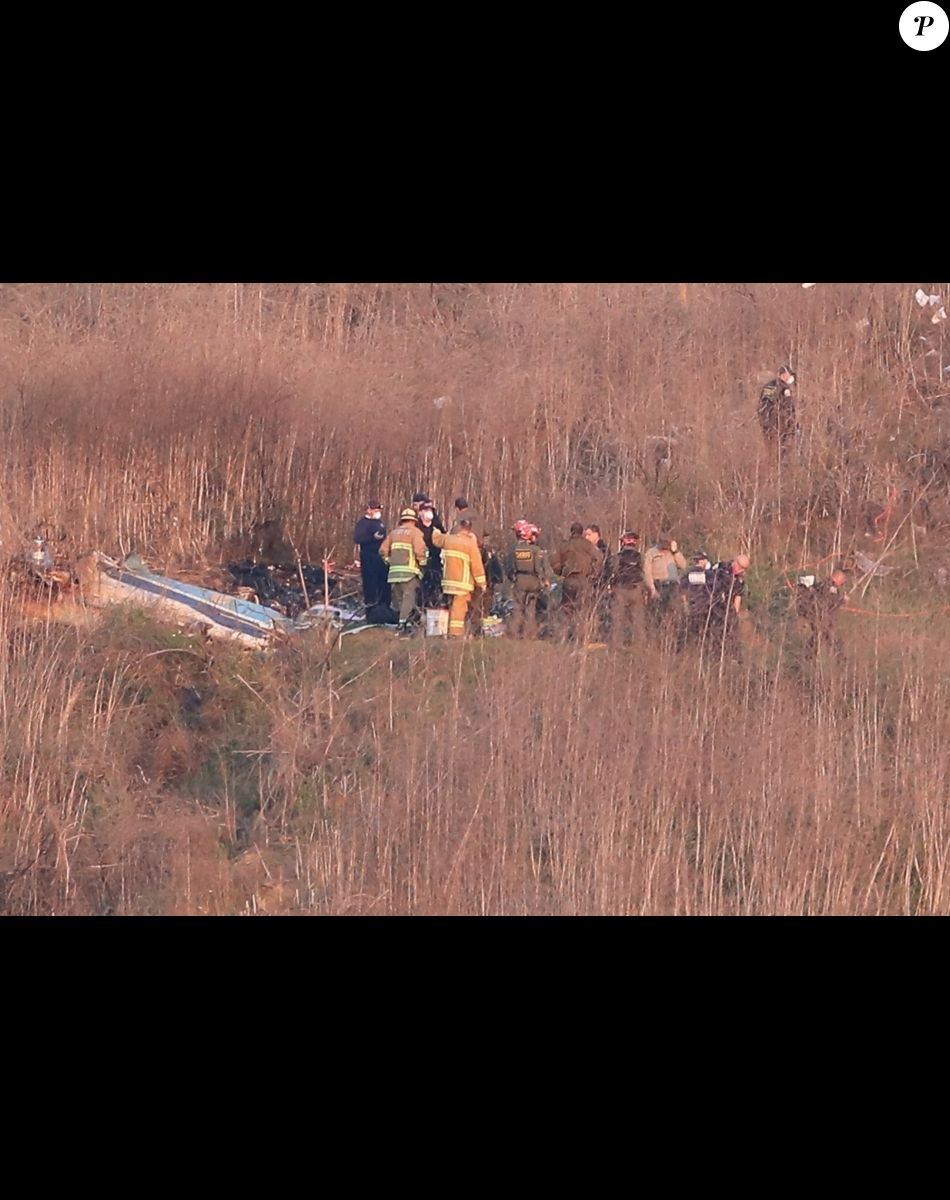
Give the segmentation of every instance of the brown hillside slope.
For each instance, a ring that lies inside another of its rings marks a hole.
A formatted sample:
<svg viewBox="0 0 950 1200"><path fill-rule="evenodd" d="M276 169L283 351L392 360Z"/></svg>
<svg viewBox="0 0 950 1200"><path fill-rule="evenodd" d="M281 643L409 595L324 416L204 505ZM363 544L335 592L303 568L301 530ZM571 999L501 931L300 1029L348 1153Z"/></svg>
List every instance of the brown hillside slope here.
<svg viewBox="0 0 950 1200"><path fill-rule="evenodd" d="M348 554L352 525L372 491L392 515L421 486L445 506L464 493L497 528L530 516L553 541L573 519L598 521L610 541L632 524L649 539L666 527L717 555L751 551L749 644L741 667L655 645L591 653L558 645L397 643L386 633L361 634L330 655L318 635L257 659L156 626L136 613L111 615L91 629L25 615L17 596L0 594L0 911L14 913L858 913L948 912L946 604L936 581L948 562L950 459L944 327L913 302L914 285L690 285L686 307L678 285L5 285L0 288L0 412L5 485L0 500L0 552L9 557L40 524L64 554L141 552L158 571L217 562L252 543L255 526L276 518L304 555ZM843 624L843 660L812 664L781 590L783 570L853 550L886 555L894 573L870 582ZM766 453L754 415L758 387L789 359L797 372L801 444L782 462Z"/></svg>

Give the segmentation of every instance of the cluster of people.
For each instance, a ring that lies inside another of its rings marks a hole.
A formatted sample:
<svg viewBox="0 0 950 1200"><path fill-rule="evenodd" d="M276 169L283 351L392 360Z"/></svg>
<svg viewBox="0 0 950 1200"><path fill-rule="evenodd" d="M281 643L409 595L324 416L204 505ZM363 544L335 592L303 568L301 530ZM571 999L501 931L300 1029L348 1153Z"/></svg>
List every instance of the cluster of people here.
<svg viewBox="0 0 950 1200"><path fill-rule="evenodd" d="M428 494L420 492L400 513L397 527L387 532L380 503L369 503L354 532L355 551L362 578L364 602L370 615L380 608L397 621L400 634L410 636L418 626L423 609L449 606L448 635L462 638L469 623L475 633L496 600L504 598L510 611L509 634L521 637L552 636L581 637L593 644L612 638L626 644L636 640L647 621L678 628L683 640L716 640L734 650L750 558L746 554L714 564L704 550L695 552L688 562L674 538L664 535L643 552L637 531L625 531L614 554L596 524L572 524L569 538L551 554L539 545L540 526L521 519L512 528L514 541L502 556L492 547L483 518L461 497L454 502L453 522L448 530Z"/></svg>
<svg viewBox="0 0 950 1200"><path fill-rule="evenodd" d="M368 505L354 532L355 553L362 577L364 603L372 620L376 610L392 611L397 618L401 635L412 635L423 609L443 607L445 597L449 602L449 635L463 637L468 618L478 625L490 607L489 588L504 580L495 555L487 546L485 524L480 515L461 497L455 501L453 525L447 530L430 497L422 491L414 495L412 503L401 511L397 527L388 533L382 519L382 507L377 501Z"/></svg>
<svg viewBox="0 0 950 1200"><path fill-rule="evenodd" d="M713 564L705 551L697 551L688 563L674 538L665 535L643 553L638 531L623 532L616 555L612 554L597 525L572 525L569 539L550 557L537 546L538 526L518 521L514 530L517 540L508 560L509 576L513 585L515 608L512 633L533 635L540 613L545 612L545 593L560 584L562 625L566 637L574 638L581 629L596 638L612 637L625 644L637 639L646 620L657 626L679 626L682 640L715 638L735 650L749 557L745 555Z"/></svg>
<svg viewBox="0 0 950 1200"><path fill-rule="evenodd" d="M562 634L569 639L633 641L647 621L677 629L681 642L712 642L730 653L738 654L738 637L749 558L746 554L714 563L703 549L686 558L673 537L663 536L643 551L637 531L624 531L613 554L597 524L572 524L569 538L551 554L539 545L540 526L521 519L513 525L514 542L504 554L491 545L483 518L461 497L455 500L452 526L447 529L427 492L418 492L401 512L398 527L387 533L380 503L370 503L355 530L356 559L361 570L364 601L371 619L398 620L400 633L411 636L424 609L450 606L449 635L463 637L468 621L476 632L500 595L510 611L509 634L528 637ZM795 587L795 610L811 629L809 648L817 651L824 644L839 648L833 627L836 615L845 600L846 574L838 567L827 582L803 575ZM759 394L758 417L767 442L783 450L798 432L791 368L784 365Z"/></svg>
<svg viewBox="0 0 950 1200"><path fill-rule="evenodd" d="M626 645L637 640L649 625L654 635L666 628L682 643L704 644L737 658L749 555L714 562L702 548L685 557L674 537L663 535L644 551L638 531L624 531L614 554L596 524L572 524L569 538L552 553L539 546L540 526L524 519L514 523L512 544L503 556L493 549L483 518L461 497L454 502L453 522L448 530L427 493L420 493L401 511L397 527L388 533L379 503L370 504L355 529L354 539L368 614L384 613L376 619L396 621L403 637L416 632L423 608L449 607L449 636L463 637L468 624L478 633L482 619L501 598L509 614L508 631L511 636L583 638L592 646L611 639ZM841 650L835 631L836 615L846 600L847 573L837 566L827 581L803 574L794 587L794 608L810 630L808 649L816 654L824 647Z"/></svg>

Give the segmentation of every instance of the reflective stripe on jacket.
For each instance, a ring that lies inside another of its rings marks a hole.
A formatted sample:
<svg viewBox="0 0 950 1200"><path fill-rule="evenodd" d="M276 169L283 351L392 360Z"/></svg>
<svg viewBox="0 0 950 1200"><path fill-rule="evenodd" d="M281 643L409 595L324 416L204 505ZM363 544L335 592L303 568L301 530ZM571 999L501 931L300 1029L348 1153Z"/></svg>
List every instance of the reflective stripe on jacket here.
<svg viewBox="0 0 950 1200"><path fill-rule="evenodd" d="M388 583L401 583L420 578L428 557L425 542L422 534L416 526L407 524L398 527L387 536L380 548L380 555L389 564Z"/></svg>
<svg viewBox="0 0 950 1200"><path fill-rule="evenodd" d="M443 564L443 591L449 595L460 595L473 592L476 585L485 588L486 582L485 570L476 539L473 535L465 533L445 535L437 531L433 535L434 544L441 549Z"/></svg>

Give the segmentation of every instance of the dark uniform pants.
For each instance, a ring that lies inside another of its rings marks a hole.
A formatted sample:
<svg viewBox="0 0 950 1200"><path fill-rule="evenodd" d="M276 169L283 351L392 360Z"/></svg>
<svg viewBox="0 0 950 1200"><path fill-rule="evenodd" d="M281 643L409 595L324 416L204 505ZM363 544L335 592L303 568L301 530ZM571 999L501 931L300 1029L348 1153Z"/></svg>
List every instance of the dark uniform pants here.
<svg viewBox="0 0 950 1200"><path fill-rule="evenodd" d="M368 608L378 604L389 604L391 599L391 590L387 580L388 569L386 565L378 554L367 554L363 552L360 559L360 565L364 605Z"/></svg>
<svg viewBox="0 0 950 1200"><path fill-rule="evenodd" d="M739 619L733 612L725 616L714 613L706 629L704 641L705 652L716 657L722 656L736 660L741 659L741 641L739 633Z"/></svg>
<svg viewBox="0 0 950 1200"><path fill-rule="evenodd" d="M656 597L648 596L648 611L652 619L658 623L664 623L675 610L675 604L678 594L678 586L674 581L655 583Z"/></svg>
<svg viewBox="0 0 950 1200"><path fill-rule="evenodd" d="M563 596L561 608L568 626L568 637L575 636L578 625L588 618L592 591L591 580L585 576L575 574L563 578Z"/></svg>

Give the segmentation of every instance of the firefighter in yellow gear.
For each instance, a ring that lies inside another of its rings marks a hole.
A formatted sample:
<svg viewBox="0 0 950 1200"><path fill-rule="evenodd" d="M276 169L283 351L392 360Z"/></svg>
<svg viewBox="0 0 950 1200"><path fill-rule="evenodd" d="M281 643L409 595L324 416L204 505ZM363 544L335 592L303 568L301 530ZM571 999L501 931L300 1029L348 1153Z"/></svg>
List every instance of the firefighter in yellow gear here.
<svg viewBox="0 0 950 1200"><path fill-rule="evenodd" d="M416 605L419 585L426 562L428 553L423 535L418 526L419 518L415 509L407 506L400 515L400 523L385 539L380 548L380 555L388 565L388 581L392 589L393 600L398 609L401 626L405 629Z"/></svg>
<svg viewBox="0 0 950 1200"><path fill-rule="evenodd" d="M471 599L476 588L483 593L486 587L486 574L471 520L460 519L458 532L454 534L444 534L437 530L433 531L433 543L442 550L443 570L443 592L451 597L449 637L463 637L466 617Z"/></svg>

